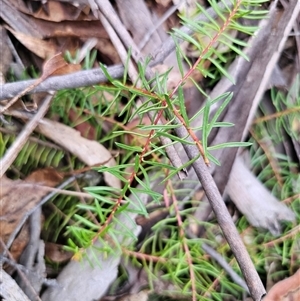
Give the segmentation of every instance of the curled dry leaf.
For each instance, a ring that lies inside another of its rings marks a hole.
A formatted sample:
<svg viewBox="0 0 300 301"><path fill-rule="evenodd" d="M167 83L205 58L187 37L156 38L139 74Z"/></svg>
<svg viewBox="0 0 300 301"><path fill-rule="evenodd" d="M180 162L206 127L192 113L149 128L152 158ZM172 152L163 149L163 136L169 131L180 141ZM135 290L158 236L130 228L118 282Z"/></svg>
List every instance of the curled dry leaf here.
<svg viewBox="0 0 300 301"><path fill-rule="evenodd" d="M46 59L53 56L58 51L57 46L54 42L50 41L46 41L36 37L30 36L21 32L16 31L11 28L7 27L6 27L24 46L39 57L45 59Z"/></svg>
<svg viewBox="0 0 300 301"><path fill-rule="evenodd" d="M300 268L294 275L279 282L274 285L263 300L264 301L299 301L300 299Z"/></svg>
<svg viewBox="0 0 300 301"><path fill-rule="evenodd" d="M63 249L64 246L59 244L48 242L46 242L45 245L45 256L53 262L57 263L66 262L66 261L71 259L74 254L71 252L67 251Z"/></svg>
<svg viewBox="0 0 300 301"><path fill-rule="evenodd" d="M43 66L43 73L41 78L44 79L52 75L61 75L70 73L78 71L82 68L79 64L68 64L64 59L62 53L58 53L52 57L47 61L45 63Z"/></svg>
<svg viewBox="0 0 300 301"><path fill-rule="evenodd" d="M0 237L6 244L11 234L16 228L26 213L35 207L43 197L47 194L47 190L43 189L40 185L52 187L56 186L62 179L62 176L57 173L54 169L47 168L42 170L37 170L27 177L24 181L20 180L13 181L4 176L0 179L0 210L1 214L0 221ZM23 250L26 246L28 242L28 227L24 227L13 243L11 250L12 255L16 259L20 256Z"/></svg>
<svg viewBox="0 0 300 301"><path fill-rule="evenodd" d="M59 145L78 157L80 160L89 166L101 165L110 166L114 166L116 163L109 151L105 147L99 143L95 141L89 140L81 136L79 132L72 128L58 122L52 121L48 119L42 119L37 128L38 131ZM120 180L108 172L104 172L104 177L106 182L109 186L117 188L121 188Z"/></svg>

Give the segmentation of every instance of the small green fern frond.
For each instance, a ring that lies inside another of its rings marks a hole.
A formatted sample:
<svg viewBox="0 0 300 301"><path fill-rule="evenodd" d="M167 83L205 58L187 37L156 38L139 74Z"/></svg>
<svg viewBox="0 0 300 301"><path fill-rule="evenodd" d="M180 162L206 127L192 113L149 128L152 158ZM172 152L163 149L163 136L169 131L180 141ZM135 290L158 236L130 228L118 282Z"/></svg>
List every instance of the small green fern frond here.
<svg viewBox="0 0 300 301"><path fill-rule="evenodd" d="M60 148L45 141L35 138L30 138L25 144L12 165L19 170L21 170L25 175L37 168L46 167L58 167L65 154L64 150L60 149ZM15 139L15 134L7 132L0 132L1 147L0 152L0 156L3 156L4 153L13 142Z"/></svg>

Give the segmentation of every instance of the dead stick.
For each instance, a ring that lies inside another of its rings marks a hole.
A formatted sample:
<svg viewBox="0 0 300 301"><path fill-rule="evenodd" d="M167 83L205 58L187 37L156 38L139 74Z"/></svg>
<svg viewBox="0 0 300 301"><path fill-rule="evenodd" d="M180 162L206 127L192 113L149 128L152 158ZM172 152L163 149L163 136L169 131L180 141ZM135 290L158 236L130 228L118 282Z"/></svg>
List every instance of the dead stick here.
<svg viewBox="0 0 300 301"><path fill-rule="evenodd" d="M35 116L29 121L20 134L11 146L6 152L4 156L0 161L0 178L1 178L14 161L24 145L27 142L28 138L38 124L40 119L45 115L50 105L52 99L54 95L53 91L52 93L45 97L44 101L43 102Z"/></svg>
<svg viewBox="0 0 300 301"><path fill-rule="evenodd" d="M49 77L38 86L28 93L46 92L50 90L55 91L65 89L76 88L95 85L103 82L107 82L107 78L99 67L98 69L85 70L64 75ZM0 85L0 101L6 99L13 97L34 83L37 80L25 80L27 81L22 81ZM155 59L150 64L151 67L161 64L164 60L175 48L175 43L172 37L169 37L163 44L157 52L150 55ZM121 65L117 65L106 68L112 78L121 78L124 73L124 67ZM218 17L213 8L207 8L206 14L213 18ZM193 30L183 25L180 30L187 34L192 35ZM200 21L208 21L208 19L203 13L195 20ZM228 8L232 7L231 1L225 1ZM223 9L225 4L219 3L218 5L219 9ZM179 37L176 42L181 43L182 41Z"/></svg>

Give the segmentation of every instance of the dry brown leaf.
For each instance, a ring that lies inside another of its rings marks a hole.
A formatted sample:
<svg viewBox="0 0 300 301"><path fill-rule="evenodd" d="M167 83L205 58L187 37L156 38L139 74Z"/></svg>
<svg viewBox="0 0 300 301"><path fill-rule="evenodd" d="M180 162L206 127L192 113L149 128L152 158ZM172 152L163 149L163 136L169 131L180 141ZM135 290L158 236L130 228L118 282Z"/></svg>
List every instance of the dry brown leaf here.
<svg viewBox="0 0 300 301"><path fill-rule="evenodd" d="M81 70L81 66L78 64L68 64L64 59L62 55L62 53L58 53L46 62L43 67L43 73L41 78L44 80L45 79L51 75L61 75L70 73L75 72Z"/></svg>
<svg viewBox="0 0 300 301"><path fill-rule="evenodd" d="M295 219L295 213L288 207L284 203L279 201L255 176L244 163L241 157L237 157L232 168L227 188L227 193L240 211L244 214L252 226L267 229L275 236L281 234L281 221L288 221L293 222ZM264 199L264 203L260 201Z"/></svg>
<svg viewBox="0 0 300 301"><path fill-rule="evenodd" d="M54 75L61 70L66 67L67 64L63 57L61 53L58 53L45 62L45 63L43 66L43 72L41 78L45 79L51 75Z"/></svg>
<svg viewBox="0 0 300 301"><path fill-rule="evenodd" d="M113 64L119 64L121 61L117 51L116 52L116 48L113 45L109 39L99 39L95 47L99 52L103 54L106 59L110 59Z"/></svg>
<svg viewBox="0 0 300 301"><path fill-rule="evenodd" d="M73 20L91 20L92 16L92 15L88 17L86 14L82 13L82 10L68 3L64 3L55 1L47 1L47 3L41 6L40 9L35 12L31 13L32 16L36 18L54 22L59 22L68 20L72 21ZM28 9L27 12L25 13L28 13ZM46 9L45 7L46 4Z"/></svg>
<svg viewBox="0 0 300 301"><path fill-rule="evenodd" d="M57 45L52 41L45 41L35 37L31 36L28 35L21 32L16 31L11 28L7 26L5 27L28 49L35 54L41 58L46 59L53 56L58 52Z"/></svg>
<svg viewBox="0 0 300 301"><path fill-rule="evenodd" d="M47 195L47 191L38 185L42 185L52 187L56 186L63 178L53 169L48 168L41 170L37 170L27 177L24 181L20 180L13 181L4 176L0 179L0 210L1 214L0 221L0 235L2 240L6 243L10 235L16 228L26 213L37 205L43 196ZM12 254L16 260L20 255L28 242L28 227L25 226L15 240L11 248ZM33 184L31 185L22 185L24 184Z"/></svg>
<svg viewBox="0 0 300 301"><path fill-rule="evenodd" d="M18 235L15 239L10 248L10 253L14 260L18 261L23 251L26 247L28 243L30 238L30 234L29 225L28 223L25 223ZM7 267L4 268L8 271L10 271L10 269L7 269ZM0 250L2 251L1 247Z"/></svg>
<svg viewBox="0 0 300 301"><path fill-rule="evenodd" d="M35 18L30 11L24 5L23 1L13 0L2 0L1 2L0 17L5 21L7 25L15 31L40 39L55 37L64 37L64 42L59 46L61 47L60 51L64 51L65 40L68 37L88 38L92 37L108 39L108 35L99 20L92 20L84 21L80 20L76 21L69 21L53 22Z"/></svg>
<svg viewBox="0 0 300 301"><path fill-rule="evenodd" d="M74 254L71 252L67 251L63 249L63 245L58 244L49 242L45 242L45 256L53 262L58 263L64 262L71 259Z"/></svg>
<svg viewBox="0 0 300 301"><path fill-rule="evenodd" d="M277 283L272 287L268 293L264 299L263 297L263 301L299 301L300 299L300 268L295 274Z"/></svg>
<svg viewBox="0 0 300 301"><path fill-rule="evenodd" d="M79 132L72 128L58 122L47 119L42 119L37 128L38 131L59 145L78 157L80 160L89 166L94 166L98 164L100 165L104 163L105 166L114 166L116 163L114 159L108 150L102 145L95 141L89 140L81 136ZM121 188L120 180L111 174L105 171L104 176L106 183L112 187Z"/></svg>
<svg viewBox="0 0 300 301"><path fill-rule="evenodd" d="M107 33L106 33L101 24L100 21L85 21L87 22L79 21L63 21L58 23L50 22L42 20L36 20L36 23L42 27L45 33L44 37L64 37L62 38L68 37L91 38L89 37L103 38L108 39Z"/></svg>

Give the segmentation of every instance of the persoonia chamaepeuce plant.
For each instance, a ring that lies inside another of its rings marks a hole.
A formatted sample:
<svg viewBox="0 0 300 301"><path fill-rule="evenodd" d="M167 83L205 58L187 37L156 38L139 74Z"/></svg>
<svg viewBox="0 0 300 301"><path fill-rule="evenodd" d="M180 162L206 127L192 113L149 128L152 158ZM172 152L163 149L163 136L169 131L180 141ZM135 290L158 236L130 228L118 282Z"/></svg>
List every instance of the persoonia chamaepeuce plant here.
<svg viewBox="0 0 300 301"><path fill-rule="evenodd" d="M76 223L68 227L69 249L75 252L74 258L86 260L88 264L73 260L62 273L71 273L78 268L91 266L93 270L100 269L97 277L104 277L109 284L116 278L121 254L132 255L137 264L144 263L149 273L150 285L154 283L156 277L173 282L172 293L195 300L220 300L229 293L238 296L242 290L225 277L220 280L221 289L217 291L211 288L211 280L219 277L220 271L215 265L207 261L200 246L204 239L191 237L186 231L191 213L195 210L195 202L191 201L197 183L184 179L192 166L195 170L210 200L216 198L220 200L221 211L217 211L216 204L212 204L223 231L238 258L235 247L240 246L235 240L238 236L231 236L237 232L230 218L224 219L220 215L229 215L212 179L208 178L208 164L218 164L218 160L210 151L226 147L236 148L250 145L239 141L210 146L208 142L209 136L214 129L235 126L229 121L219 121L220 116L230 103L233 93L226 93L212 99L198 85L192 77L194 71L202 72L206 76L214 77L212 72L205 72L205 63L209 62L222 75L230 77L226 70L227 56L219 51L218 45L226 45L229 52L244 56L242 49L247 44L238 37L238 33L251 35L258 29L253 26L246 26L239 20L260 19L267 13L258 7L263 1L239 1L223 1L220 5L210 0L211 8L207 12L199 6L193 18L182 17L183 29L174 31L173 36L176 46L177 63L181 78L172 90L168 86L170 70L162 74L153 73L150 68L154 62L149 59L142 60L134 47L130 48L128 59L132 57L138 67L138 78L132 78L128 81L126 64L123 80L117 80L111 77L105 66L101 66L109 84L96 86L89 90L80 108L99 120L114 120L116 115L122 124L116 122L101 141L119 152L116 166L96 168L98 172L109 172L121 181L123 187L119 189L106 186L87 187L86 190L95 198L90 204L77 204L77 214L72 217ZM139 252L133 249L141 229L136 222L137 215L148 217L150 209L159 207L164 202L168 213L153 227L153 235L149 236L139 247ZM194 85L206 99L205 105L195 114L190 115L186 109L184 94L184 85L188 79L192 81ZM264 292L262 285L250 276L250 280L245 277L254 300L260 300ZM188 41L193 47L193 51L198 53L198 59L192 62L178 46L183 41ZM206 223L207 238L213 240L219 234L213 224ZM246 277L248 265L252 268L250 259L246 257L246 266L242 258L237 259ZM89 97L96 93L104 96L96 104L89 101ZM139 120L136 130L130 129L124 125L129 124L134 120ZM100 287L97 297L104 294L106 288ZM90 212L97 217L97 225L90 218ZM188 159L177 154L183 154L183 148L188 155ZM202 44L202 36L208 37L208 41ZM211 112L212 107L217 107L212 116ZM80 281L86 276L80 274ZM236 36L232 35L229 31L236 32ZM53 294L54 287L47 296ZM87 277L91 277L90 270Z"/></svg>

